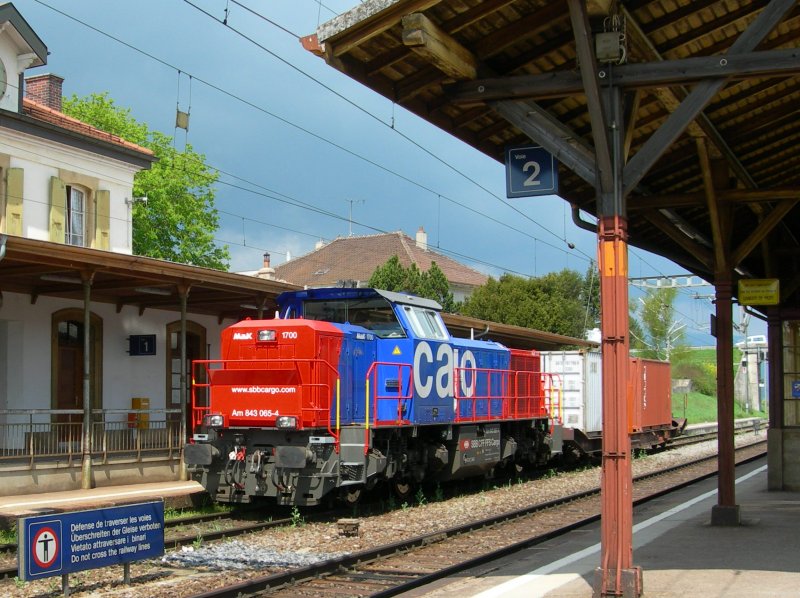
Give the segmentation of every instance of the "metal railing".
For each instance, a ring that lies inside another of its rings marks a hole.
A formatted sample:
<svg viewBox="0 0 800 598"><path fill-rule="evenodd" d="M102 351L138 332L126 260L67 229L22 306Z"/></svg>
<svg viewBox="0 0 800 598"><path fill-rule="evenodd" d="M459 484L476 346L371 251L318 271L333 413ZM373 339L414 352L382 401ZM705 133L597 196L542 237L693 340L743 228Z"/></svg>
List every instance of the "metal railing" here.
<svg viewBox="0 0 800 598"><path fill-rule="evenodd" d="M83 453L83 410L10 410L0 410L0 466L27 464L30 468L37 463L54 462L68 466L80 466ZM156 456L168 459L178 459L183 442L180 436L180 409L168 409L130 410L126 409L102 409L91 411L91 452L94 463L107 463L119 460L130 460L139 461L148 456Z"/></svg>

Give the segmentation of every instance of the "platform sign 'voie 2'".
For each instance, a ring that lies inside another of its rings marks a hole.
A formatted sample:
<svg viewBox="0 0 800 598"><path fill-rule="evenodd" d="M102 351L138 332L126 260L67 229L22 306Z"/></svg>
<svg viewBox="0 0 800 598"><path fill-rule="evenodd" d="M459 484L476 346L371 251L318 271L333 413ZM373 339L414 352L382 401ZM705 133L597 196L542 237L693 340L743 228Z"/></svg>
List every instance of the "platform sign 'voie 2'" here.
<svg viewBox="0 0 800 598"><path fill-rule="evenodd" d="M550 195L558 193L558 173L557 162L554 156L542 147L536 146L522 146L518 147L507 147L505 151L507 198L529 196Z"/></svg>
<svg viewBox="0 0 800 598"><path fill-rule="evenodd" d="M121 564L164 555L164 509L163 500L144 503L65 513L55 513L31 517L23 517L18 520L18 566L20 580L29 581L56 575L65 575L83 570Z"/></svg>

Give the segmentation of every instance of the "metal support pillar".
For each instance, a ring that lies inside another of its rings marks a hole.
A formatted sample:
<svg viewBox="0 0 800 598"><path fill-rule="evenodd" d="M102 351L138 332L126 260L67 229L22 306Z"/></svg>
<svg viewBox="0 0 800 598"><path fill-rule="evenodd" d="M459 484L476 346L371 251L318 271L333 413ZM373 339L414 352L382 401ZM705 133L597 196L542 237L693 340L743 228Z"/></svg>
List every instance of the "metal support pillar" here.
<svg viewBox="0 0 800 598"><path fill-rule="evenodd" d="M642 571L633 565L632 534L632 470L630 440L628 426L629 415L627 399L629 360L627 260L628 256L626 221L619 217L603 217L599 223L599 261L602 305L601 323L602 335L602 376L603 380L602 419L603 436L601 493L602 499L601 534L601 565L595 573L594 596L614 596L637 597L642 594Z"/></svg>
<svg viewBox="0 0 800 598"><path fill-rule="evenodd" d="M84 274L82 278L84 301L83 326L83 420L82 453L81 488L88 489L93 488L92 477L92 435L91 372L91 289L93 276Z"/></svg>
<svg viewBox="0 0 800 598"><path fill-rule="evenodd" d="M732 283L729 278L720 278L715 281L716 299L717 378L718 446L718 504L712 508L711 524L719 526L735 526L740 524L739 506L735 503L735 487L734 482L735 472L733 395L733 342Z"/></svg>
<svg viewBox="0 0 800 598"><path fill-rule="evenodd" d="M594 597L620 596L627 598L638 598L643 592L642 569L633 565L632 460L629 430L629 406L628 399L629 375L628 253L626 208L621 188L624 140L623 98L621 88L613 85L603 97L609 130L612 186L605 187L600 176L598 204L598 261L600 273L602 347L602 438L601 517L601 565L595 572Z"/></svg>
<svg viewBox="0 0 800 598"><path fill-rule="evenodd" d="M185 465L184 452L184 447L187 440L187 370L186 366L187 354L186 340L187 326L187 312L189 288L188 286L179 285L178 291L180 299L181 319L180 336L179 340L180 352L180 403L181 407L180 420L180 450L179 479L182 481L188 481L188 473Z"/></svg>

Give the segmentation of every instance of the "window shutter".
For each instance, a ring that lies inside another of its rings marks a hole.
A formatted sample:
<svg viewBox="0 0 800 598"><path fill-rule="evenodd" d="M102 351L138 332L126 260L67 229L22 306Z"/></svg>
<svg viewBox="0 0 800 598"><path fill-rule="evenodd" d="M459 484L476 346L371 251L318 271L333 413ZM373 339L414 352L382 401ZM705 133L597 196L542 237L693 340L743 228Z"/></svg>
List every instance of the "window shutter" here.
<svg viewBox="0 0 800 598"><path fill-rule="evenodd" d="M50 186L49 234L49 241L60 243L65 243L66 209L66 185L59 177L51 177Z"/></svg>
<svg viewBox="0 0 800 598"><path fill-rule="evenodd" d="M107 250L110 248L110 240L109 236L110 228L110 191L106 190L100 190L96 192L95 234L94 248L98 249Z"/></svg>
<svg viewBox="0 0 800 598"><path fill-rule="evenodd" d="M6 199L6 232L12 235L23 236L22 218L23 214L23 169L19 168L9 168L7 172Z"/></svg>

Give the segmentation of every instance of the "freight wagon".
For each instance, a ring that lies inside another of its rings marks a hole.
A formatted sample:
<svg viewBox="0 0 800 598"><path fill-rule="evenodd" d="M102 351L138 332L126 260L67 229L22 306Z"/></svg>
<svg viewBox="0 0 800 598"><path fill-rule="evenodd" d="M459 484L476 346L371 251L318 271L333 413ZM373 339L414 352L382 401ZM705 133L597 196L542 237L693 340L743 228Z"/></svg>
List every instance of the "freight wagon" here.
<svg viewBox="0 0 800 598"><path fill-rule="evenodd" d="M599 453L602 447L602 363L600 351L544 351L540 353L543 372L550 374L546 381L554 380L561 384L561 417L564 427L565 454L574 453L586 454ZM671 412L671 386L670 363L631 357L629 371L628 399L629 409L629 426L632 448L651 448L664 445L682 432L687 420L673 418Z"/></svg>

